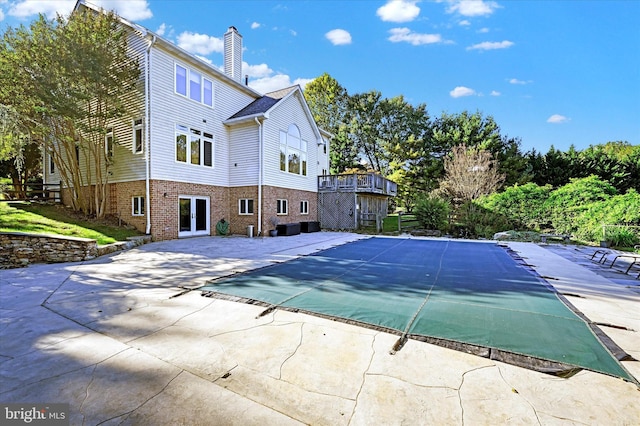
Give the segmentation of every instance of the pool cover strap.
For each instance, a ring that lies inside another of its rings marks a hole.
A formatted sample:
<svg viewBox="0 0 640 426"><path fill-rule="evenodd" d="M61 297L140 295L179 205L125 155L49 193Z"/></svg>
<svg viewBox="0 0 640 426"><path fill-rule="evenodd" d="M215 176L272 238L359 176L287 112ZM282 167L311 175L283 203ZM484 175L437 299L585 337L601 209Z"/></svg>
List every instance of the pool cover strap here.
<svg viewBox="0 0 640 426"><path fill-rule="evenodd" d="M387 238L369 238L329 249L312 255L209 283L201 290L260 302L264 306L303 311L398 333L401 337L397 344L398 348L410 337L478 353L488 353L512 363L517 357L519 365L534 357L527 367L548 372L565 373L583 368L635 381L597 337L587 322L574 313L558 296L549 285L532 271L516 261L505 249L493 243Z"/></svg>

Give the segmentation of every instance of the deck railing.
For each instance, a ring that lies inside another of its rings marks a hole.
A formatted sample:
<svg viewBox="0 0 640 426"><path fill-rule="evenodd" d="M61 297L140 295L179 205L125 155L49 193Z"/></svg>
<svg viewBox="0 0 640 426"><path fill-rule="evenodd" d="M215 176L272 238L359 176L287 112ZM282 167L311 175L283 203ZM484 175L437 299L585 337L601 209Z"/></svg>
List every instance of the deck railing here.
<svg viewBox="0 0 640 426"><path fill-rule="evenodd" d="M320 192L351 192L372 193L393 196L397 196L397 184L375 173L367 173L365 174L352 174L330 175L323 175L318 177L318 188Z"/></svg>

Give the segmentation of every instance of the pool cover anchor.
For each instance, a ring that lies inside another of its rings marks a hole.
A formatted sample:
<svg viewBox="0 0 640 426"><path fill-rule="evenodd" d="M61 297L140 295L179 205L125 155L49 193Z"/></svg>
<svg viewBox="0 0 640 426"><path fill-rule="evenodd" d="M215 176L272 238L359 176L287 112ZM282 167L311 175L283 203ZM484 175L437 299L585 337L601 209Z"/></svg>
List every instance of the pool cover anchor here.
<svg viewBox="0 0 640 426"><path fill-rule="evenodd" d="M406 343L407 343L408 339L404 333L395 343L392 348L389 352L390 355L394 355L403 348Z"/></svg>

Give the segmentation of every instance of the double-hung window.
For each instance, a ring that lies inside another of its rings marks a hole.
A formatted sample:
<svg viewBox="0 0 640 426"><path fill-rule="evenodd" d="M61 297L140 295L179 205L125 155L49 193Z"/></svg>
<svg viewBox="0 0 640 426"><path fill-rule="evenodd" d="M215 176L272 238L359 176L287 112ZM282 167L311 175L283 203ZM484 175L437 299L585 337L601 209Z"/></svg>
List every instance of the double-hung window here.
<svg viewBox="0 0 640 426"><path fill-rule="evenodd" d="M175 92L190 99L213 108L213 81L206 78L199 72L189 68L176 64L175 65Z"/></svg>
<svg viewBox="0 0 640 426"><path fill-rule="evenodd" d="M239 202L239 214L242 215L252 215L254 212L254 200L252 199L240 199Z"/></svg>
<svg viewBox="0 0 640 426"><path fill-rule="evenodd" d="M287 133L281 129L280 134L280 170L289 173L305 176L307 175L307 142L301 139L300 132L297 126L293 124L289 126Z"/></svg>
<svg viewBox="0 0 640 426"><path fill-rule="evenodd" d="M132 199L132 215L135 216L144 216L145 212L145 198L141 196L134 196Z"/></svg>
<svg viewBox="0 0 640 426"><path fill-rule="evenodd" d="M300 214L305 215L307 215L309 212L309 205L308 201L304 200L300 202Z"/></svg>
<svg viewBox="0 0 640 426"><path fill-rule="evenodd" d="M285 199L278 199L277 202L277 214L280 215L287 215L288 213L288 201Z"/></svg>
<svg viewBox="0 0 640 426"><path fill-rule="evenodd" d="M212 134L196 129L181 125L176 125L176 131L175 135L176 145L176 161L179 162L208 167L213 167L214 161L214 143Z"/></svg>

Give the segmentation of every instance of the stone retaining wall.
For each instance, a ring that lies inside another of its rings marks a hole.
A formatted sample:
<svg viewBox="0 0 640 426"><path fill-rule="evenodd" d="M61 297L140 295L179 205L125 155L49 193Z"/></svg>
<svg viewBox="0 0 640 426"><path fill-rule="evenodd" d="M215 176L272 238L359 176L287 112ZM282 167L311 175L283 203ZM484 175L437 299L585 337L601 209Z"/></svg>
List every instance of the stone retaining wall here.
<svg viewBox="0 0 640 426"><path fill-rule="evenodd" d="M104 254L133 247L150 241L150 237L132 237L128 242L121 242L99 247L94 239L61 236L4 232L0 232L0 269L5 268L22 267L32 263L44 263L77 262L91 259Z"/></svg>

